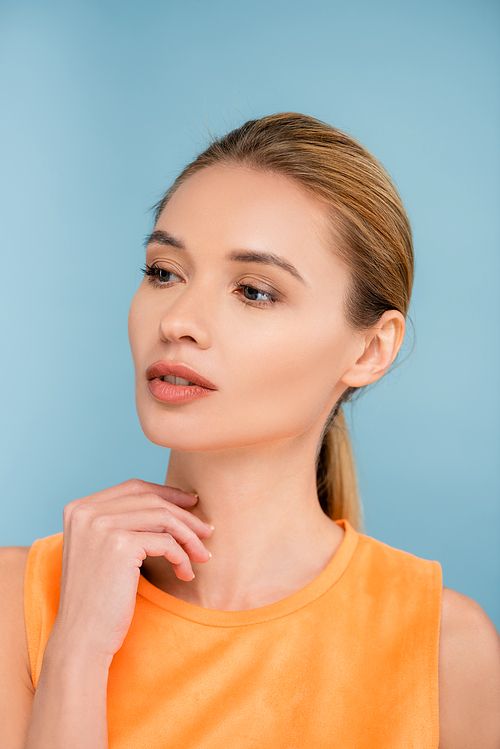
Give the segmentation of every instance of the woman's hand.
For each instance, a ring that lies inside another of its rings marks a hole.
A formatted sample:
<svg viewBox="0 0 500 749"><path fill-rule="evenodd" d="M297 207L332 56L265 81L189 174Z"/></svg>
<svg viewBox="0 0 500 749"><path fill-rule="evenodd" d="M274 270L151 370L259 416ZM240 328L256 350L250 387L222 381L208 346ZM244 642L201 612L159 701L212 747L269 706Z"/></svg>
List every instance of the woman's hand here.
<svg viewBox="0 0 500 749"><path fill-rule="evenodd" d="M174 488L133 479L87 497L70 502L64 509L64 532L61 589L58 615L46 648L74 653L108 668L115 653L121 646L130 626L134 610L141 565L146 556L163 556L170 561L178 578L187 582L194 577L191 562L206 562L211 556L200 539L211 536L212 528L184 508L196 506L197 498Z"/></svg>

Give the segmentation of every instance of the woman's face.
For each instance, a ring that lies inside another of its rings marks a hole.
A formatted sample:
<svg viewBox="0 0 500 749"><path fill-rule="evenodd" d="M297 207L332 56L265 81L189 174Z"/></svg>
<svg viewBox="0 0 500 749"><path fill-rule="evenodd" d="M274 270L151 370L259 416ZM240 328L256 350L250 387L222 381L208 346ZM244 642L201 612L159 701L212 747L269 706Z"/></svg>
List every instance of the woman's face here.
<svg viewBox="0 0 500 749"><path fill-rule="evenodd" d="M143 432L154 443L182 451L216 450L255 445L296 437L311 429L319 436L329 412L346 386L340 379L361 353L359 335L348 326L341 307L350 281L347 268L331 249L331 234L322 205L288 178L239 166L211 166L190 177L174 194L159 218L147 247L146 263L156 275L144 277L132 301L129 318L129 334L136 375L136 403ZM216 389L207 396L185 402L166 402L153 395L145 372L155 362L183 363L212 383Z"/></svg>

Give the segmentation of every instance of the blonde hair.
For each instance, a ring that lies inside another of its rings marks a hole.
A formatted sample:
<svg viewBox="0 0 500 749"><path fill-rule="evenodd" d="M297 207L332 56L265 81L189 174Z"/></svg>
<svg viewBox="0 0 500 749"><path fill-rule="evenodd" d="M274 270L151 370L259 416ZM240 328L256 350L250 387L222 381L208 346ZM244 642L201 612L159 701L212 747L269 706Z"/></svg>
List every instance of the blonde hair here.
<svg viewBox="0 0 500 749"><path fill-rule="evenodd" d="M328 124L306 115L291 112L275 114L251 121L215 140L184 169L164 196L155 206L155 222L175 190L192 175L202 169L217 164L237 164L287 176L322 201L331 217L332 249L350 268L350 285L344 307L346 319L353 328L363 330L375 324L386 310L396 309L406 317L412 289L414 268L411 228L400 197L388 174L375 157L354 138ZM316 467L318 498L324 512L334 519L346 518L357 530L364 529L352 450L342 404L352 399L354 392L364 388L347 387L325 423L316 454Z"/></svg>

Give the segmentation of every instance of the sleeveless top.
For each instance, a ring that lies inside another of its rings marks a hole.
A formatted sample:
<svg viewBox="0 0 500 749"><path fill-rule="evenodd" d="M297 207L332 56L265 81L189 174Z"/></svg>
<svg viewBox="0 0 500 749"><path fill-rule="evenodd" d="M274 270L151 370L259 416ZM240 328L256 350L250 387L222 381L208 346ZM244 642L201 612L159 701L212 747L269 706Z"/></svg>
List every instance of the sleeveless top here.
<svg viewBox="0 0 500 749"><path fill-rule="evenodd" d="M250 610L228 611L209 609L183 601L157 588L141 574L132 623L123 644L111 662L107 696L109 749L261 749L262 745L278 749L368 749L439 749L438 654L443 574L439 562L422 559L356 531L345 518L335 522L345 530L341 544L328 565L310 584L277 602ZM60 587L63 533L36 540L30 550L26 565L24 601L26 629L33 684L37 686L44 650L57 614Z"/></svg>

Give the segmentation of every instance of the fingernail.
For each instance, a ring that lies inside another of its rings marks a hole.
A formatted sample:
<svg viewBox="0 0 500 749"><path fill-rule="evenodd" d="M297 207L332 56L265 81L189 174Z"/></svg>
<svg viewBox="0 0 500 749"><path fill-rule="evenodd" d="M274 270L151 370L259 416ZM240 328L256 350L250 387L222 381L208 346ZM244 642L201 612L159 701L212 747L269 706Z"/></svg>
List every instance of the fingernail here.
<svg viewBox="0 0 500 749"><path fill-rule="evenodd" d="M214 530L214 525L208 524L207 524L210 529L213 530Z"/></svg>
<svg viewBox="0 0 500 749"><path fill-rule="evenodd" d="M199 499L199 497L198 493L194 492L188 492L187 494L194 497Z"/></svg>
<svg viewBox="0 0 500 749"><path fill-rule="evenodd" d="M192 579L196 578L195 577L195 575L193 572L193 578Z"/></svg>
<svg viewBox="0 0 500 749"><path fill-rule="evenodd" d="M212 553L209 551L208 550L209 557L212 557Z"/></svg>

